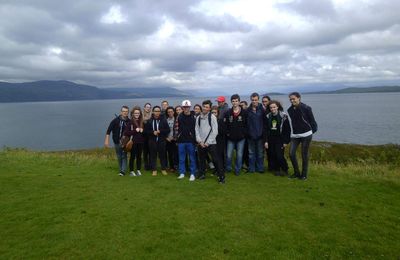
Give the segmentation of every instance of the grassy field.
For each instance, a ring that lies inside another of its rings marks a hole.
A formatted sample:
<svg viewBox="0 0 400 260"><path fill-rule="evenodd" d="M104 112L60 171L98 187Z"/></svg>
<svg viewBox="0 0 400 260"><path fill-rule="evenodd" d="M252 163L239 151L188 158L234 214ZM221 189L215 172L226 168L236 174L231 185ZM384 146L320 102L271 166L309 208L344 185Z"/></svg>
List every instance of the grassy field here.
<svg viewBox="0 0 400 260"><path fill-rule="evenodd" d="M178 181L174 175L153 177L147 172L141 177L119 177L113 151L100 149L84 151L43 153L24 150L4 149L0 154L0 259L25 258L90 259L105 258L111 259L130 258L191 259L195 258L214 259L245 258L272 259L340 259L344 258L363 259L400 259L400 146L371 146L344 145L314 142L312 146L312 162L308 181L303 181L274 176L268 173L236 176L228 174L226 185L219 185L213 177L191 183L186 179Z"/></svg>

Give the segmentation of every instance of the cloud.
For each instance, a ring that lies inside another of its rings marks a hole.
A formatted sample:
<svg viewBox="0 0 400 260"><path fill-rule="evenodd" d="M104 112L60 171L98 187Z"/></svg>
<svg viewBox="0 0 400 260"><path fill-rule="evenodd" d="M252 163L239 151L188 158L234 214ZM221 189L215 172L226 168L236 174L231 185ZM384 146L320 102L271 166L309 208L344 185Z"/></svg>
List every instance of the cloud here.
<svg viewBox="0 0 400 260"><path fill-rule="evenodd" d="M206 91L226 91L247 92L262 90L280 91L312 85L326 86L339 85L368 85L372 82L383 85L387 82L391 83L400 81L400 23L397 12L400 8L400 1L358 0L354 1L332 0L280 0L270 1L248 0L203 1L197 0L182 1L178 0L148 1L143 0L101 1L81 0L73 5L68 2L45 0L40 1L4 0L0 4L0 80L16 82L45 79L62 79L104 87L171 86L183 89L198 89Z"/></svg>

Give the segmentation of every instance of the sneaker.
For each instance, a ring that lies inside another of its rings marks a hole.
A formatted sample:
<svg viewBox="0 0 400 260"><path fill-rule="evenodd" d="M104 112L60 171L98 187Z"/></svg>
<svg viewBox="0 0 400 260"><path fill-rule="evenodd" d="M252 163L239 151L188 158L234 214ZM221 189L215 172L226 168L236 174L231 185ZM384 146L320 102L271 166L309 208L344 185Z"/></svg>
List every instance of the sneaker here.
<svg viewBox="0 0 400 260"><path fill-rule="evenodd" d="M157 176L157 171L152 171L152 176Z"/></svg>
<svg viewBox="0 0 400 260"><path fill-rule="evenodd" d="M209 167L211 170L216 168L215 167L215 166L213 162L209 162Z"/></svg>
<svg viewBox="0 0 400 260"><path fill-rule="evenodd" d="M225 178L218 178L219 185L220 184L224 184L225 182Z"/></svg>
<svg viewBox="0 0 400 260"><path fill-rule="evenodd" d="M182 179L186 176L184 174L180 174L178 178L178 179Z"/></svg>
<svg viewBox="0 0 400 260"><path fill-rule="evenodd" d="M120 176L124 176L126 174L124 172L120 172L119 175Z"/></svg>
<svg viewBox="0 0 400 260"><path fill-rule="evenodd" d="M194 175L190 175L189 181L195 181L195 176Z"/></svg>
<svg viewBox="0 0 400 260"><path fill-rule="evenodd" d="M162 171L162 175L166 176L167 174L166 170L162 170L161 173Z"/></svg>
<svg viewBox="0 0 400 260"><path fill-rule="evenodd" d="M300 175L299 180L305 180L303 181L307 180L307 176L301 176Z"/></svg>
<svg viewBox="0 0 400 260"><path fill-rule="evenodd" d="M135 175L134 171L131 171L129 176L134 177L136 177L136 173Z"/></svg>
<svg viewBox="0 0 400 260"><path fill-rule="evenodd" d="M137 170L137 171L136 175L139 176L141 176L142 175L140 170Z"/></svg>

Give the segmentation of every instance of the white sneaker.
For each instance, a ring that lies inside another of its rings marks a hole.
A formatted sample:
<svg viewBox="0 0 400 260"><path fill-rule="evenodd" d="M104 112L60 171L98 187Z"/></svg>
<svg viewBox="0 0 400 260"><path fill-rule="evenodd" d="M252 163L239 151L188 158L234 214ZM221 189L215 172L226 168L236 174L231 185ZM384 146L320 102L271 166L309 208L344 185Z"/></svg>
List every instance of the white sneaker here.
<svg viewBox="0 0 400 260"><path fill-rule="evenodd" d="M209 168L211 169L215 169L215 166L213 162L209 162Z"/></svg>
<svg viewBox="0 0 400 260"><path fill-rule="evenodd" d="M195 180L195 176L194 175L190 175L189 181L194 181Z"/></svg>
<svg viewBox="0 0 400 260"><path fill-rule="evenodd" d="M186 176L184 174L180 174L178 178L178 179L182 179Z"/></svg>
<svg viewBox="0 0 400 260"><path fill-rule="evenodd" d="M137 174L135 175L140 176L142 175L140 170L137 170Z"/></svg>
<svg viewBox="0 0 400 260"><path fill-rule="evenodd" d="M135 171L131 171L129 176L134 177L137 175L133 172Z"/></svg>

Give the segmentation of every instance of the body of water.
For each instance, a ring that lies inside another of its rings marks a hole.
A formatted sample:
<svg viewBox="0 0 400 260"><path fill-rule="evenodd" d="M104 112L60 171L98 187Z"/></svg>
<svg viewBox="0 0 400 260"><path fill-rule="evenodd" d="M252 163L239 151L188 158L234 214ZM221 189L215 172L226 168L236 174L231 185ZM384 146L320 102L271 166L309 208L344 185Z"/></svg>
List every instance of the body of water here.
<svg viewBox="0 0 400 260"><path fill-rule="evenodd" d="M118 114L121 106L126 104L130 107L137 105L142 107L147 101L154 105L160 105L162 99L148 99L116 100L76 101L50 102L14 103L0 103L0 147L17 147L38 150L56 150L79 149L99 147L103 145L106 130L110 121ZM342 143L375 144L400 143L400 102L399 104L400 93L375 93L371 94L311 94L302 96L302 101L312 107L320 130L314 135L314 140L338 142ZM289 105L288 96L271 96L283 103L286 110ZM171 105L179 105L183 98L167 98ZM189 98L193 104L200 103L207 98ZM242 100L249 100L249 97L242 97Z"/></svg>

